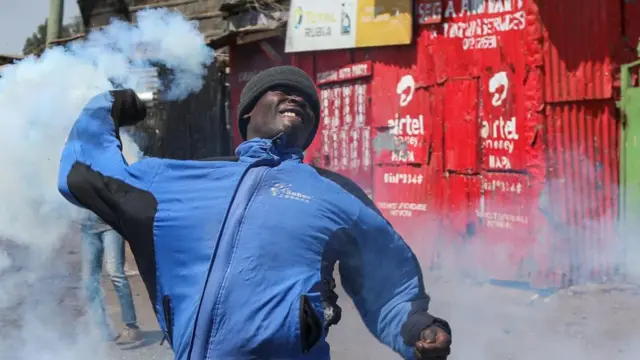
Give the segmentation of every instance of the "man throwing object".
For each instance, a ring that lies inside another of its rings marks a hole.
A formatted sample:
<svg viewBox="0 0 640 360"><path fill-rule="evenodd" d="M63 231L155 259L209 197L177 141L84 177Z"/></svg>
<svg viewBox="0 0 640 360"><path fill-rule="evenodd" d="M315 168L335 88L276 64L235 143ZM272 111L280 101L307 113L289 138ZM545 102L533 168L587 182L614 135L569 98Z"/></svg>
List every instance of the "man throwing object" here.
<svg viewBox="0 0 640 360"><path fill-rule="evenodd" d="M302 162L302 152L312 141L318 129L319 102L313 81L302 70L287 66L268 69L255 76L243 90L238 111L239 127L245 141L236 150L237 159L188 161L147 158L129 166L122 156L118 128L135 124L145 118L147 110L132 90L113 91L96 96L85 107L71 131L60 162L59 191L70 201L94 212L128 240L162 328L178 360L222 359L229 360L269 359L330 359L329 345L325 340L329 327L341 319L332 272L337 261L344 288L354 302L368 329L376 338L406 359L446 359L450 351L451 333L448 323L427 313L430 299L425 291L420 266L410 248L353 184L340 184Z"/></svg>

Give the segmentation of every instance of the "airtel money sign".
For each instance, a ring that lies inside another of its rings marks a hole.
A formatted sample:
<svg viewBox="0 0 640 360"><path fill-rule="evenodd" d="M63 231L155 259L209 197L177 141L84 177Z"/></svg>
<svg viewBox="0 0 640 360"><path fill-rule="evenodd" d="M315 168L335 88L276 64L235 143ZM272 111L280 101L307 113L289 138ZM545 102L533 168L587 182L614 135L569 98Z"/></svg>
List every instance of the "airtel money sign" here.
<svg viewBox="0 0 640 360"><path fill-rule="evenodd" d="M377 136L375 145L377 149L383 149L381 154L378 160L382 162L399 163L422 163L425 161L424 152L425 126L423 114L416 113L413 103L416 87L415 81L412 75L404 75L397 84L396 91L398 98L398 110L393 117L387 120L386 127L388 131Z"/></svg>

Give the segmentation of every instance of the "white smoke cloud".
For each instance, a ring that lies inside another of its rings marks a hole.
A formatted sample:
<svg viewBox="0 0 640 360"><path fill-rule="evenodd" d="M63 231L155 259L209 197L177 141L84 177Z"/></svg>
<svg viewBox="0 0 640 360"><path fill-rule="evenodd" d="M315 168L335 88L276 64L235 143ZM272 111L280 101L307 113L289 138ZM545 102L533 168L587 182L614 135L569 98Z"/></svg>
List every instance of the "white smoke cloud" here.
<svg viewBox="0 0 640 360"><path fill-rule="evenodd" d="M588 229L597 228L601 219L585 220L578 225L563 223L556 217L557 226L567 227L571 236L562 237L560 232L543 232L543 218L537 217L539 224L535 229L542 240L537 245L543 250L549 242L566 251L550 252L544 254L550 263L555 256L557 265L539 263L529 264L534 276L530 280L523 276L523 281L534 280L536 273L555 268L569 276L570 267L581 269L572 274L578 284L565 289L533 289L518 283L494 285L488 280L512 280L515 275L514 260L500 255L514 253L514 247L500 244L497 239L478 236L463 239L462 235L441 231L435 235L435 244L427 241L434 238L433 232L425 231L425 222L416 222L414 229L404 229L404 234L423 262L427 290L432 297L431 312L450 321L454 333L451 360L533 360L537 359L570 360L636 360L640 353L640 329L636 324L640 317L636 315L640 307L638 302L639 286L627 283L639 279L637 242L634 228L612 230L605 235L598 244L589 243ZM516 227L503 232L506 242L514 243L531 235L525 230ZM605 271L618 266L627 278L614 278ZM542 201L531 205L535 209L548 211L547 206L558 206L552 201L549 205ZM548 280L531 286L568 286ZM568 187L567 192L573 192L568 198L579 199L583 194ZM580 242L580 250L568 249L567 241ZM553 200L565 195L549 190L548 197ZM439 220L447 217L434 211L433 216ZM550 186L559 180L549 179ZM600 278L596 275L598 270L604 273ZM387 358L371 356L375 360ZM505 274L501 279L495 273ZM374 353L381 349L375 348L370 351Z"/></svg>
<svg viewBox="0 0 640 360"><path fill-rule="evenodd" d="M201 88L207 67L213 60L213 51L207 46L195 22L187 21L181 13L163 9L152 9L138 12L136 26L117 21L99 31L90 33L86 39L71 44L65 48L58 47L47 50L39 58L30 57L0 70L0 168L0 248L0 320L5 329L0 331L1 358L21 360L44 359L96 359L96 337L87 336L87 324L57 308L60 297L65 297L64 291L78 277L69 276L64 255L60 250L69 239L74 224L83 215L83 210L69 205L57 191L57 174L60 155L70 129L82 108L92 96L117 87L132 87L138 91L144 73L131 70L157 65L167 68L171 77L162 93L165 100L180 100ZM123 149L128 162L135 162L142 154L130 137L123 133ZM8 314L19 323L9 337L3 322ZM83 334L78 337L68 337L64 333Z"/></svg>

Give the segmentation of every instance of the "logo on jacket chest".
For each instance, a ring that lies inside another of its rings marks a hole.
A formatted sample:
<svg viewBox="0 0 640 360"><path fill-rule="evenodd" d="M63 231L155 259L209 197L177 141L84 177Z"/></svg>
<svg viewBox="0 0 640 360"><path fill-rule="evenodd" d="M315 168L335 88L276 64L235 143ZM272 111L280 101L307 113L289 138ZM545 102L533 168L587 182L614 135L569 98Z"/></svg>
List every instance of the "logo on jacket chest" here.
<svg viewBox="0 0 640 360"><path fill-rule="evenodd" d="M275 197L293 200L309 203L312 198L311 196L292 190L292 184L285 184L279 183L271 187L270 192L271 190L271 195Z"/></svg>

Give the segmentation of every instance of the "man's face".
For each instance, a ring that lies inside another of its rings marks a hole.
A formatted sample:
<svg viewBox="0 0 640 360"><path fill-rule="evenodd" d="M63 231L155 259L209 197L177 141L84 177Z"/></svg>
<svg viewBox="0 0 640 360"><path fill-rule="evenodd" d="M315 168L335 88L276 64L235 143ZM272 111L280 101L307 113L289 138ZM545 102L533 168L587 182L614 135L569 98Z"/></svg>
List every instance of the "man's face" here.
<svg viewBox="0 0 640 360"><path fill-rule="evenodd" d="M301 148L304 144L314 126L316 120L309 106L302 97L292 89L284 88L274 88L263 95L257 103L249 115L250 119L247 130L247 139L258 137L271 139L283 132L287 137L287 145L291 147Z"/></svg>

